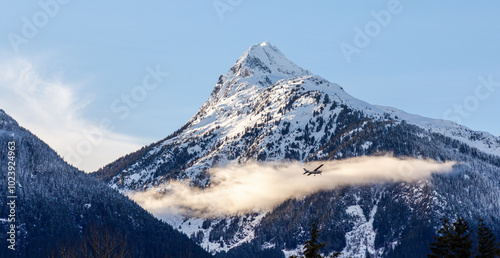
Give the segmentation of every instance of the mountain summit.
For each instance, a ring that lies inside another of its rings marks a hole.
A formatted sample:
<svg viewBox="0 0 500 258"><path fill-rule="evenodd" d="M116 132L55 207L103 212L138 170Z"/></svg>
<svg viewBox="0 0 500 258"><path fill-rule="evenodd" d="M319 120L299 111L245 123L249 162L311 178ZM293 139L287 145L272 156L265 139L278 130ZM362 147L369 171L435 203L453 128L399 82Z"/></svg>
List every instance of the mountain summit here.
<svg viewBox="0 0 500 258"><path fill-rule="evenodd" d="M260 44L256 44L252 46L240 57L227 75L228 77L235 76L241 76L245 78L255 76L259 79L265 78L264 79L265 84L270 85L282 79L290 79L311 74L311 72L298 66L286 58L283 53L270 43L267 41Z"/></svg>
<svg viewBox="0 0 500 258"><path fill-rule="evenodd" d="M279 81L285 79L291 79L299 77L312 75L310 71L301 68L285 57L283 53L267 41L260 44L256 44L252 46L244 53L240 57L225 75L221 75L211 95L210 103L230 96L246 90L250 93L249 98L255 90L259 91L274 84Z"/></svg>
<svg viewBox="0 0 500 258"><path fill-rule="evenodd" d="M391 152L397 157L411 157L441 161L452 160L458 163L452 176L438 175L413 183L390 183L348 187L314 194L302 199L291 199L267 212L208 219L174 216L163 219L189 236L205 249L231 257L264 256L262 252L272 252L271 257L281 257L275 253L296 254L308 236L306 232L313 221L318 223L322 229L320 238L328 241L325 252L342 251L345 256L423 257L443 217L453 218L459 215L472 222L481 216L496 232L500 232L500 183L500 139L484 132L477 132L453 122L412 115L391 107L375 106L350 96L340 86L297 66L267 41L253 46L243 54L225 75L221 75L210 96L200 109L185 125L168 137L121 158L93 174L114 188L124 192L139 191L154 188L167 191L171 182L189 182L190 186L209 187L212 179L208 171L215 166L253 162L298 162L335 160Z"/></svg>

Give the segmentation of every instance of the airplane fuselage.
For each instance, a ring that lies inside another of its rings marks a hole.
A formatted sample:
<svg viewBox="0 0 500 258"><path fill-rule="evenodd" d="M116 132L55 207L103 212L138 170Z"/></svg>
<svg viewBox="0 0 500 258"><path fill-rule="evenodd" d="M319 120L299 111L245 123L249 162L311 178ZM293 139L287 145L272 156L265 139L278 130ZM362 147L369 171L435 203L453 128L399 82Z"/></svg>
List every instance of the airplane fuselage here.
<svg viewBox="0 0 500 258"><path fill-rule="evenodd" d="M308 175L306 176L310 176L311 174L314 175L318 174L321 175L322 173L322 171L307 171L309 170L306 171L303 173Z"/></svg>
<svg viewBox="0 0 500 258"><path fill-rule="evenodd" d="M307 174L307 176L310 176L312 174L315 176L317 174L321 175L322 171L319 169L324 165L322 164L314 170L312 171L308 170L304 168L303 168L305 172L302 174Z"/></svg>

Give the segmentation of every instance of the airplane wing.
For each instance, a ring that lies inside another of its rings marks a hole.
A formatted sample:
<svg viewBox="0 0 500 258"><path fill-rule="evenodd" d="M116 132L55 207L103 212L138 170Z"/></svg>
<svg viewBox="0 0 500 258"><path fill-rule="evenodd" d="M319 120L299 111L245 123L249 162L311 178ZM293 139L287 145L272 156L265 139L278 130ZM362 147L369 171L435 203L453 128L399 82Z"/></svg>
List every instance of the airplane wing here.
<svg viewBox="0 0 500 258"><path fill-rule="evenodd" d="M317 167L314 171L316 171L320 169L324 164L321 164L321 165Z"/></svg>

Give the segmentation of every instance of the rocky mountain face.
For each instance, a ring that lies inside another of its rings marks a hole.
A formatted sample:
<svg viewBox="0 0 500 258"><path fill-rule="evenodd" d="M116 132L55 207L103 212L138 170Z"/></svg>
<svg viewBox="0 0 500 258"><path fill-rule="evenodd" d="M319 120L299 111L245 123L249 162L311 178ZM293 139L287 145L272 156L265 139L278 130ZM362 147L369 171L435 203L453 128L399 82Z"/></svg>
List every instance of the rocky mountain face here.
<svg viewBox="0 0 500 258"><path fill-rule="evenodd" d="M132 201L93 177L69 165L41 140L22 127L2 110L0 110L0 156L2 177L0 177L0 236L3 242L0 251L0 257L72 257L68 255L62 255L62 250L83 251L81 244L92 237L98 238L100 243L116 243L134 257L190 257L209 257L211 256L185 236L154 217Z"/></svg>
<svg viewBox="0 0 500 258"><path fill-rule="evenodd" d="M458 162L452 174L440 175L413 183L382 183L360 186L347 186L328 191L319 192L300 199L290 199L268 211L206 219L187 216L172 215L167 221L207 250L222 257L278 257L298 253L309 236L310 224L315 221L320 227L320 241L326 241L325 254L340 250L344 257L422 257L429 251L428 246L443 217L454 218L460 215L472 224L472 228L480 217L496 232L500 231L500 138L487 133L474 131L450 121L431 119L409 114L394 108L370 105L347 94L343 88L299 67L290 61L275 47L268 42L253 46L239 58L226 74L220 76L209 98L195 115L180 129L168 137L121 158L93 174L124 193L166 186L172 181L188 180L193 187L208 187L211 181L210 168L227 164L241 164L257 161L296 161L335 160L390 152L397 157L431 158L441 162L452 160Z"/></svg>

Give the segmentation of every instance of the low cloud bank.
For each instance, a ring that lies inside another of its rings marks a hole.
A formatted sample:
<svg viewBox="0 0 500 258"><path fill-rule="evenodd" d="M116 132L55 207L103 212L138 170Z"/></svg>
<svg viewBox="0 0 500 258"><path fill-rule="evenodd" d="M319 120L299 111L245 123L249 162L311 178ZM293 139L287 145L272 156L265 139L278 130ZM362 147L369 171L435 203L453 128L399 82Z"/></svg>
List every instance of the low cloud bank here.
<svg viewBox="0 0 500 258"><path fill-rule="evenodd" d="M313 162L304 164L296 162L286 163L254 163L235 165L230 165L211 169L212 179L210 187L203 189L190 187L183 182L172 182L155 189L151 189L147 191L130 193L129 196L142 206L160 218L172 214L177 214L201 217L214 217L232 214L269 210L290 198L300 198L324 190L331 190L341 186L356 185L363 185L375 183L398 182L413 182L428 178L433 174L437 174L451 172L453 166L456 162L449 161L442 163L432 160L424 160L409 158L404 159L387 156L366 156L336 161ZM322 175L310 176L303 175L303 167L312 170L323 163ZM169 189L165 191L158 191L161 189Z"/></svg>

